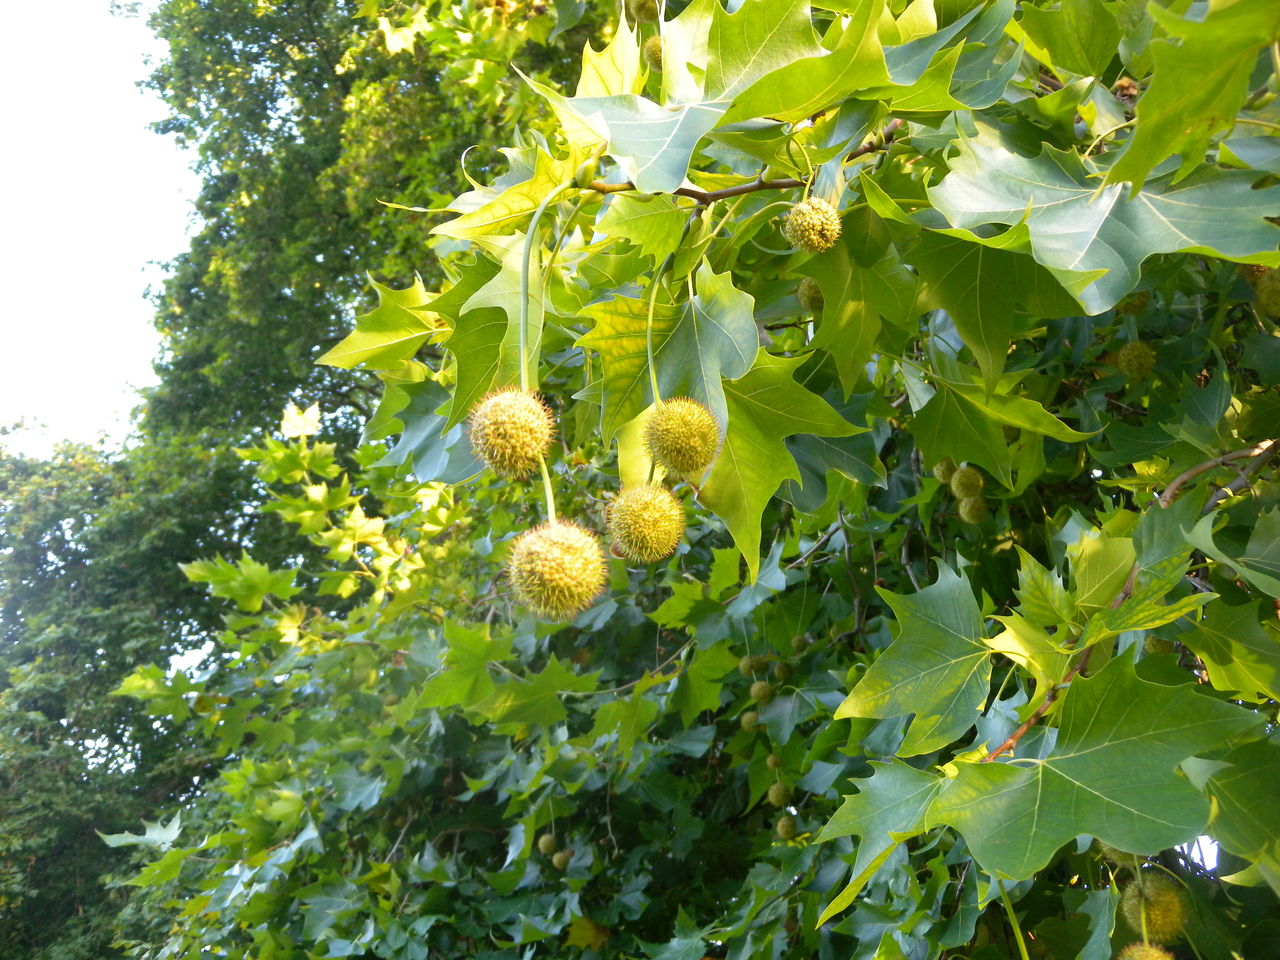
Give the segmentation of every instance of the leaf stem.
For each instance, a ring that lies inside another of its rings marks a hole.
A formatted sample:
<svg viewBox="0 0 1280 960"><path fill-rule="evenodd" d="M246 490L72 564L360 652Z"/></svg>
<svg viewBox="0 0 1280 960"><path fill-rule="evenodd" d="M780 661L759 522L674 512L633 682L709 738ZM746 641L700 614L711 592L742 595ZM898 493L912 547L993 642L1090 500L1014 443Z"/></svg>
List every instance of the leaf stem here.
<svg viewBox="0 0 1280 960"><path fill-rule="evenodd" d="M530 387L528 344L528 329L530 294L530 274L533 245L539 221L546 209L557 196L574 183L571 179L558 185L546 194L534 212L524 241L520 282L519 337L520 384L522 391L528 391Z"/></svg>
<svg viewBox="0 0 1280 960"><path fill-rule="evenodd" d="M1030 960L1024 938L1011 901L1002 880L996 879L999 887L1003 904L1011 927L1015 936L1021 960Z"/></svg>
<svg viewBox="0 0 1280 960"><path fill-rule="evenodd" d="M545 457L541 457L539 464L543 487L543 491L547 514L549 524L557 522L557 516L555 508L553 488Z"/></svg>

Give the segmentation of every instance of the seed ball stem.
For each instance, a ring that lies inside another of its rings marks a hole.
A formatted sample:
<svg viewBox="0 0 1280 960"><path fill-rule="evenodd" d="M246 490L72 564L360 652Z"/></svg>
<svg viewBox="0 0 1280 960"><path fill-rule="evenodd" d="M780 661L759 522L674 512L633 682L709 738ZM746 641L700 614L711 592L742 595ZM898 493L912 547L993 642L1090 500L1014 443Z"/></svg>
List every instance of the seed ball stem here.
<svg viewBox="0 0 1280 960"><path fill-rule="evenodd" d="M471 446L475 455L502 477L513 479L525 478L537 470L549 448L554 435L554 420L548 407L534 393L516 388L507 388L489 394L474 408L470 416Z"/></svg>
<svg viewBox="0 0 1280 960"><path fill-rule="evenodd" d="M565 521L554 521L526 531L513 542L507 563L507 574L518 600L539 616L555 620L566 620L587 608L604 587L607 575L606 560L597 538L579 525Z"/></svg>
<svg viewBox="0 0 1280 960"><path fill-rule="evenodd" d="M608 528L616 546L626 558L645 563L652 563L670 556L675 550L685 529L685 516L683 504L667 488L657 485L627 487L610 503L607 520Z"/></svg>

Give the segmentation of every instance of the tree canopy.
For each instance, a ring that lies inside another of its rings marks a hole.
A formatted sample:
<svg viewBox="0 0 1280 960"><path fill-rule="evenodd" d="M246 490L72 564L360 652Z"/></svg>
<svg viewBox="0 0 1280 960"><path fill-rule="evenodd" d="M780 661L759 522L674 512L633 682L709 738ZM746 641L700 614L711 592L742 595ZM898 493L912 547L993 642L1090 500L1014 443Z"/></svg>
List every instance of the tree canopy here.
<svg viewBox="0 0 1280 960"><path fill-rule="evenodd" d="M1183 3L833 0L631 1L620 11L513 3L394 5L165 4L157 22L175 47L156 79L207 163L204 230L159 303L172 341L145 424L167 443L217 422L266 499L253 521L240 492L238 524L161 551L224 606L222 628L174 580L142 614L213 649L197 668L166 662L182 642L104 652L115 687L93 703L127 728L112 744L165 738L167 757L200 759L185 784L122 808L102 839L139 857L117 889L116 948L138 958L468 957L829 958L1264 958L1280 952L1280 740L1280 185L1280 11L1271 0ZM67 591L66 554L100 553L91 475L46 512L15 506L3 521L61 535L10 561ZM58 725L57 683L0 690L0 705ZM342 327L362 268L377 304ZM242 438L288 400L280 426L248 446ZM96 772L83 741L47 747ZM48 630L13 645L33 664ZM6 572L15 612L33 603ZM70 600L43 604L58 627Z"/></svg>

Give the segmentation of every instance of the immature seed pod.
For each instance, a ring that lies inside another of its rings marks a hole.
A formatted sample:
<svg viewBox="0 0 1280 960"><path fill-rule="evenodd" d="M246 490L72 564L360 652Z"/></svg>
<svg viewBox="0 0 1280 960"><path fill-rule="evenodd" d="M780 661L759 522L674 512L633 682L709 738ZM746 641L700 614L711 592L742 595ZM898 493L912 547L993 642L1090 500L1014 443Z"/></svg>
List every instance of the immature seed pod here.
<svg viewBox="0 0 1280 960"><path fill-rule="evenodd" d="M782 759L777 753L771 753L766 758L766 765L769 769L776 770L782 765Z"/></svg>
<svg viewBox="0 0 1280 960"><path fill-rule="evenodd" d="M758 680L751 685L750 691L750 695L752 699L761 704L766 704L774 699L775 693L775 689L772 684L765 680Z"/></svg>
<svg viewBox="0 0 1280 960"><path fill-rule="evenodd" d="M798 831L796 819L790 815L784 815L778 819L775 825L775 832L778 837L783 840L791 840L797 835Z"/></svg>
<svg viewBox="0 0 1280 960"><path fill-rule="evenodd" d="M797 297L801 307L806 313L820 314L824 307L824 297L820 286L817 281L809 277L803 277L797 289Z"/></svg>
<svg viewBox="0 0 1280 960"><path fill-rule="evenodd" d="M986 502L981 496L959 499L957 507L959 517L964 523L974 525L981 523L990 517L989 507Z"/></svg>
<svg viewBox="0 0 1280 960"><path fill-rule="evenodd" d="M1147 343L1143 341L1131 341L1124 344L1116 354L1116 366L1129 382L1143 381L1153 370L1155 366L1156 356L1154 349Z"/></svg>
<svg viewBox="0 0 1280 960"><path fill-rule="evenodd" d="M838 212L827 201L817 197L809 197L794 205L784 218L781 229L784 237L792 246L809 253L821 253L831 248L841 236L841 224Z"/></svg>
<svg viewBox="0 0 1280 960"><path fill-rule="evenodd" d="M779 682L784 683L792 676L793 670L792 665L784 661L779 661L774 664L773 669L774 676Z"/></svg>
<svg viewBox="0 0 1280 960"><path fill-rule="evenodd" d="M1280 269L1271 268L1262 273L1253 281L1256 295L1256 304L1261 311L1269 316L1280 317Z"/></svg>
<svg viewBox="0 0 1280 960"><path fill-rule="evenodd" d="M710 411L700 403L688 398L676 398L659 403L646 424L645 436L646 446L652 459L661 466L673 480L685 479L691 481L699 479L715 458L720 444L719 426Z"/></svg>
<svg viewBox="0 0 1280 960"><path fill-rule="evenodd" d="M567 521L554 521L524 532L513 542L507 562L507 574L518 600L539 616L555 620L568 619L587 608L604 587L607 573L605 558L595 535L578 525Z"/></svg>
<svg viewBox="0 0 1280 960"><path fill-rule="evenodd" d="M626 0L626 10L633 23L645 23L657 21L659 14L659 5L657 0Z"/></svg>
<svg viewBox="0 0 1280 960"><path fill-rule="evenodd" d="M554 427L552 413L534 393L514 388L507 388L490 394L475 407L470 415L471 437L473 453L502 477L517 479L524 478L536 470L552 442Z"/></svg>
<svg viewBox="0 0 1280 960"><path fill-rule="evenodd" d="M571 851L565 850L555 853L552 859L552 863L555 869L562 871L566 869L571 859L572 855Z"/></svg>
<svg viewBox="0 0 1280 960"><path fill-rule="evenodd" d="M975 468L967 465L957 469L950 479L950 488L953 495L959 499L978 497L984 488L985 482L983 475Z"/></svg>
<svg viewBox="0 0 1280 960"><path fill-rule="evenodd" d="M766 658L761 656L753 656L750 655L741 657L738 664L738 672L744 677L750 677L760 672L765 668Z"/></svg>
<svg viewBox="0 0 1280 960"><path fill-rule="evenodd" d="M1136 942L1127 946L1116 956L1116 960L1174 960L1174 956L1162 947L1141 942Z"/></svg>
<svg viewBox="0 0 1280 960"><path fill-rule="evenodd" d="M558 843L554 834L548 832L539 836L537 843L538 849L540 853L546 856L550 856L558 851Z"/></svg>
<svg viewBox="0 0 1280 960"><path fill-rule="evenodd" d="M957 469L957 467L953 459L949 456L944 458L933 466L932 473L935 478L942 483L949 484Z"/></svg>
<svg viewBox="0 0 1280 960"><path fill-rule="evenodd" d="M740 716L740 725L742 730L748 732L755 732L760 726L759 715L757 711L751 710L743 712Z"/></svg>
<svg viewBox="0 0 1280 960"><path fill-rule="evenodd" d="M1121 902L1121 910L1129 926L1136 932L1143 933L1145 917L1146 940L1155 943L1172 943L1181 938L1188 912L1187 904L1181 886L1166 874L1149 870L1140 873L1137 879L1125 889Z"/></svg>
<svg viewBox="0 0 1280 960"><path fill-rule="evenodd" d="M608 510L608 528L616 546L625 558L645 563L651 563L666 558L674 552L685 529L685 515L683 505L668 489L658 485L626 487L611 503Z"/></svg>
<svg viewBox="0 0 1280 960"><path fill-rule="evenodd" d="M659 72L662 70L662 37L655 35L648 38L643 45L643 52L645 60L651 70Z"/></svg>
<svg viewBox="0 0 1280 960"><path fill-rule="evenodd" d="M793 797L793 790L791 786L778 780L769 787L767 794L767 799L770 804L776 807L781 807L787 805Z"/></svg>

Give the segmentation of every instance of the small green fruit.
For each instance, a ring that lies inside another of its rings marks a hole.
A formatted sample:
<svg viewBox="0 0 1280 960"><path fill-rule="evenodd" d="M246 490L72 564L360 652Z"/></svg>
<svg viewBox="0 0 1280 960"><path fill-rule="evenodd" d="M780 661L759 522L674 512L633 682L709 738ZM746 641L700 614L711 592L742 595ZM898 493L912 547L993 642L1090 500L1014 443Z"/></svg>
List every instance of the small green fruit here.
<svg viewBox="0 0 1280 960"><path fill-rule="evenodd" d="M788 662L780 661L774 664L773 669L774 676L779 682L784 683L792 677L793 669Z"/></svg>
<svg viewBox="0 0 1280 960"><path fill-rule="evenodd" d="M775 689L772 684L765 680L758 680L752 684L749 692L752 699L761 704L766 704L774 698L775 694Z"/></svg>
<svg viewBox="0 0 1280 960"><path fill-rule="evenodd" d="M801 280L797 290L797 297L801 307L806 313L815 314L820 314L824 307L824 297L820 286L817 281L810 277L806 277Z"/></svg>
<svg viewBox="0 0 1280 960"><path fill-rule="evenodd" d="M657 0L627 0L626 9L631 21L638 23L649 23L657 20L659 15L659 6Z"/></svg>
<svg viewBox="0 0 1280 960"><path fill-rule="evenodd" d="M775 831L778 837L783 840L789 840L794 839L798 832L797 822L794 816L788 815L784 815L778 819L775 825Z"/></svg>
<svg viewBox="0 0 1280 960"><path fill-rule="evenodd" d="M932 473L935 478L942 483L949 484L957 469L957 467L953 459L949 456L944 458L933 466Z"/></svg>
<svg viewBox="0 0 1280 960"><path fill-rule="evenodd" d="M572 855L571 851L567 850L563 850L554 854L552 858L552 863L555 869L562 871L566 869L571 859Z"/></svg>
<svg viewBox="0 0 1280 960"><path fill-rule="evenodd" d="M767 794L767 799L770 804L776 807L781 807L786 805L791 801L793 794L793 790L791 786L780 781L772 784L769 788Z"/></svg>
<svg viewBox="0 0 1280 960"><path fill-rule="evenodd" d="M809 641L807 637L803 635L797 635L791 639L790 644L792 650L797 653L802 652L809 646Z"/></svg>
<svg viewBox="0 0 1280 960"><path fill-rule="evenodd" d="M1143 341L1130 341L1122 346L1116 354L1116 366L1129 382L1137 382L1145 379L1153 370L1155 366L1156 356L1155 352L1149 344Z"/></svg>
<svg viewBox="0 0 1280 960"><path fill-rule="evenodd" d="M794 247L808 253L821 253L831 248L841 236L841 223L838 212L825 199L810 197L794 205L785 217L781 228L784 238Z"/></svg>
<svg viewBox="0 0 1280 960"><path fill-rule="evenodd" d="M751 655L740 658L738 665L738 672L745 677L750 677L760 672L764 669L766 661L764 657Z"/></svg>
<svg viewBox="0 0 1280 960"><path fill-rule="evenodd" d="M766 758L766 766L770 769L776 770L782 765L782 758L775 753L771 753Z"/></svg>
<svg viewBox="0 0 1280 960"><path fill-rule="evenodd" d="M984 477L976 468L967 465L958 468L952 476L949 483L952 494L959 499L978 497L981 493L985 485Z"/></svg>
<svg viewBox="0 0 1280 960"><path fill-rule="evenodd" d="M546 856L550 856L556 853L558 849L558 843L554 834L548 832L539 836L537 843L538 849L540 853Z"/></svg>
<svg viewBox="0 0 1280 960"><path fill-rule="evenodd" d="M968 524L979 524L989 518L989 509L985 500L980 497L961 498L958 502L958 514L962 521Z"/></svg>
<svg viewBox="0 0 1280 960"><path fill-rule="evenodd" d="M661 36L655 35L648 38L643 45L643 52L645 60L651 70L658 72L662 70L663 45Z"/></svg>
<svg viewBox="0 0 1280 960"><path fill-rule="evenodd" d="M759 715L757 711L752 710L743 712L740 717L740 723L741 729L747 732L754 732L760 728Z"/></svg>

